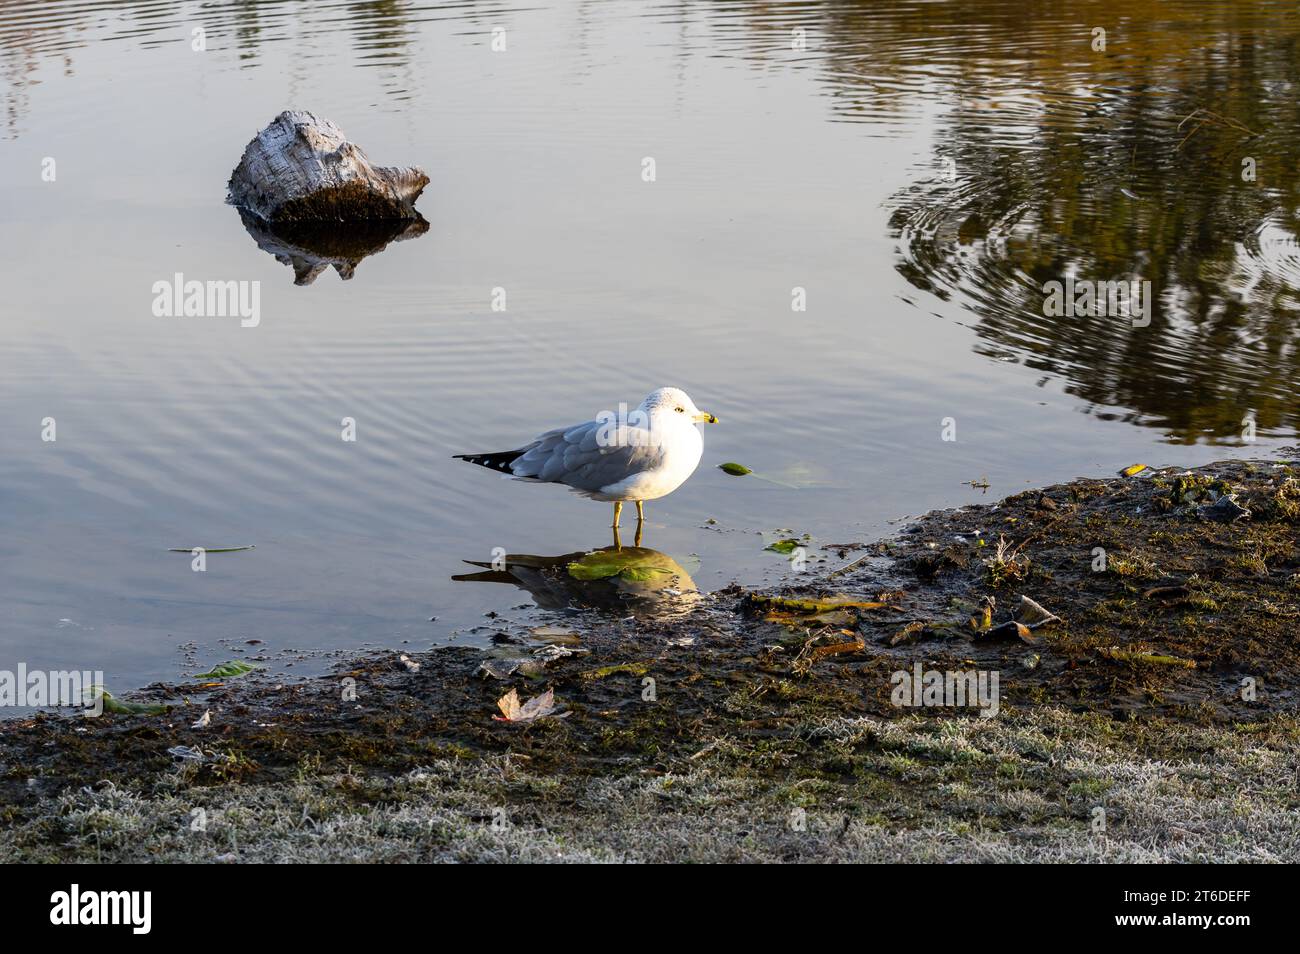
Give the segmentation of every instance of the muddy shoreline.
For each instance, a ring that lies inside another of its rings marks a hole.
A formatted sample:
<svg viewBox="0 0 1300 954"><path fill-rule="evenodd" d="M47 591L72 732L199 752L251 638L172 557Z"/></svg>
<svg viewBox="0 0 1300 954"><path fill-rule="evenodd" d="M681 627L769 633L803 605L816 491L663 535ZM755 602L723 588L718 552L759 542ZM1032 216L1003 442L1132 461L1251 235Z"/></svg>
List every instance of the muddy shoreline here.
<svg viewBox="0 0 1300 954"><path fill-rule="evenodd" d="M1059 484L986 505L928 514L888 540L823 547L834 569L807 570L805 582L777 593L684 591L673 569L635 549L485 571L521 574L555 598L590 606L566 628L546 627L527 639L505 634L491 651L451 646L412 656L370 654L320 678L289 685L259 673L215 685L152 686L131 700L179 703L161 715L42 716L6 722L0 732L0 850L18 860L1142 860L1276 861L1300 858L1300 728L1295 715L1300 676L1300 468L1286 456ZM997 705L899 705L898 676L919 672L997 674ZM512 688L525 700L552 689L558 712L525 725L496 720L498 700Z"/></svg>

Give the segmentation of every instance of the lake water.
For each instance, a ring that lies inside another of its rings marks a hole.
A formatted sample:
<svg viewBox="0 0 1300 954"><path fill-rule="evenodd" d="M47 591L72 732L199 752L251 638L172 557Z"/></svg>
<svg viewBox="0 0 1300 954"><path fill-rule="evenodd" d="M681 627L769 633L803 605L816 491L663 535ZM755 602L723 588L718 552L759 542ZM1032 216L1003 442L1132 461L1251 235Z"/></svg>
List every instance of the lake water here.
<svg viewBox="0 0 1300 954"><path fill-rule="evenodd" d="M790 562L764 545L807 532L815 544L873 539L907 516L1138 463L1190 466L1225 457L1261 456L1295 438L1300 412L1297 299L1300 282L1300 9L1293 2L717 2L713 3L85 2L0 3L0 269L4 291L0 399L0 667L103 669L113 689L175 679L240 650L292 674L321 668L327 653L476 641L548 618L521 588L451 580L495 551L557 555L609 544L609 508L552 487L510 483L450 455L505 448L673 383L717 416L698 473L675 494L649 504L644 545L672 556L702 590L794 578ZM255 242L224 198L226 181L252 134L289 106L328 115L379 164L421 165L432 179L418 205L430 228L362 260L348 282L329 269L307 285ZM180 273L188 280L260 282L260 320L155 317L153 285ZM1147 324L1117 316L1047 316L1043 283L1068 279L1151 281ZM183 548L251 546L194 571ZM727 477L716 464L739 461L767 479ZM356 442L341 440L343 418L356 420Z"/></svg>

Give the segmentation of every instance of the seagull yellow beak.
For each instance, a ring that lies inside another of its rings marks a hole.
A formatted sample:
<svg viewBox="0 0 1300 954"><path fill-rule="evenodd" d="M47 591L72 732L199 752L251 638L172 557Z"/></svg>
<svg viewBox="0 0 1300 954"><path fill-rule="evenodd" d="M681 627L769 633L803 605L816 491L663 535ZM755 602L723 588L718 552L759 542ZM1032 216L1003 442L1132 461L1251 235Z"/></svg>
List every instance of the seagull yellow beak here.
<svg viewBox="0 0 1300 954"><path fill-rule="evenodd" d="M696 423L703 423L714 424L718 423L718 418L712 414L707 412L701 412L692 419Z"/></svg>

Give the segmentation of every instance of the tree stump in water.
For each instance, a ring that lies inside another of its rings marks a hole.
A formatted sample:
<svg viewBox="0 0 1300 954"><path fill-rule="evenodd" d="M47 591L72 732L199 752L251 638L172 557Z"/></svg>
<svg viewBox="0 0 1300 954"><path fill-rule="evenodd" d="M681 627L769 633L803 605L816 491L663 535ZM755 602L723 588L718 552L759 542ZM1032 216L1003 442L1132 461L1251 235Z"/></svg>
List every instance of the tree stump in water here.
<svg viewBox="0 0 1300 954"><path fill-rule="evenodd" d="M422 170L412 167L375 167L360 148L349 141L335 124L308 111L283 111L249 143L230 179L228 201L272 226L312 223L370 221L406 221L420 218L413 205L430 179Z"/></svg>

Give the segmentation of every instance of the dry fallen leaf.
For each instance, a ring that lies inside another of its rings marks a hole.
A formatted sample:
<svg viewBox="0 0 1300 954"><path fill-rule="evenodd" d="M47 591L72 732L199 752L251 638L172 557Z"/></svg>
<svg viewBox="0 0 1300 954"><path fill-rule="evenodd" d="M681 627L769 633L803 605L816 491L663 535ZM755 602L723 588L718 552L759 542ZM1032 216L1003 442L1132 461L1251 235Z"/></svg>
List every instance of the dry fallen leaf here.
<svg viewBox="0 0 1300 954"><path fill-rule="evenodd" d="M502 712L502 716L493 716L493 720L520 723L531 722L549 716L556 718L568 717L569 712L555 713L553 690L549 689L544 693L534 697L521 704L516 690L512 688L507 694L498 700L498 706Z"/></svg>

